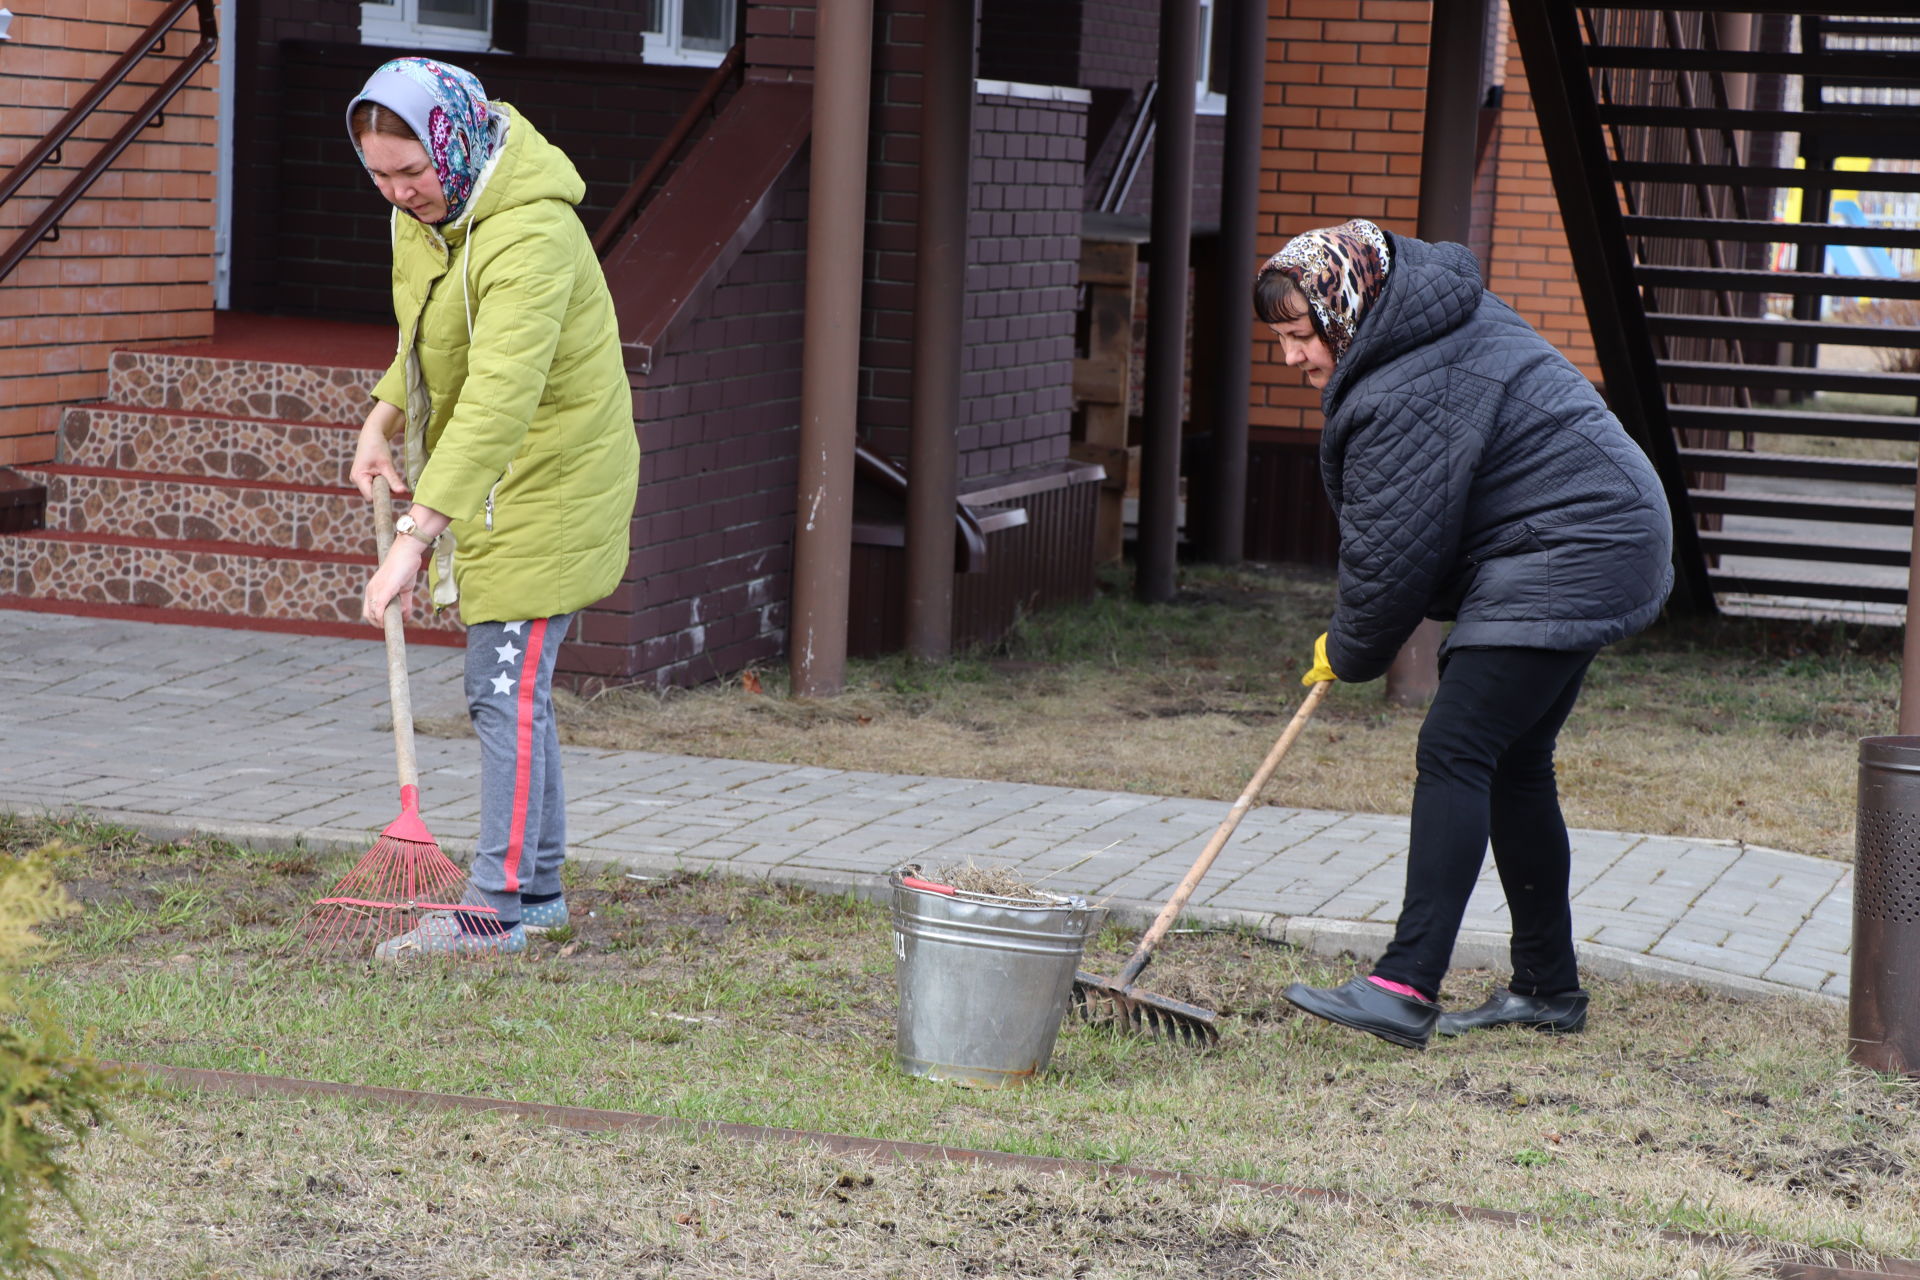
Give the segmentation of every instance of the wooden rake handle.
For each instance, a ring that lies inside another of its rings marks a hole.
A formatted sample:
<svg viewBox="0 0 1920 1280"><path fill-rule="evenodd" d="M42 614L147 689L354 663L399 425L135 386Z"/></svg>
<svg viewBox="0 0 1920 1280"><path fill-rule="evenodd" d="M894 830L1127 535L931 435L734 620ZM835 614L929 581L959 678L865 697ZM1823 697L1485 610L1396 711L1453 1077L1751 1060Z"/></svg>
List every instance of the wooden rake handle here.
<svg viewBox="0 0 1920 1280"><path fill-rule="evenodd" d="M1314 685L1300 707L1175 891L1145 934L1135 952L1114 980L1123 989L1131 984L1145 966L1153 950L1171 927L1256 798L1303 730L1331 685L1332 681L1322 681Z"/></svg>
<svg viewBox="0 0 1920 1280"><path fill-rule="evenodd" d="M400 600L397 596L386 608L383 617L391 711L399 783L403 789L419 787L403 619ZM396 535L393 498L388 480L382 476L374 479L373 512L378 560L383 563Z"/></svg>

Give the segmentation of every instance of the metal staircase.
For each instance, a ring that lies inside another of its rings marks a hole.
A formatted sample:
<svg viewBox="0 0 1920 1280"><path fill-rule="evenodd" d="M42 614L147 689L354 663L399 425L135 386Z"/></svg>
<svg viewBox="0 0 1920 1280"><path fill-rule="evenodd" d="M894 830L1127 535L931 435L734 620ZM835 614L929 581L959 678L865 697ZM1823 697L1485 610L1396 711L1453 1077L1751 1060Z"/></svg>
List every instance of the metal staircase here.
<svg viewBox="0 0 1920 1280"><path fill-rule="evenodd" d="M1675 511L1678 608L1842 612L1896 621L1905 602L1920 425L1920 373L1920 349L1920 11L1913 0L1845 0L1843 13L1808 14L1804 1L1742 0L1738 5L1678 10L1645 4L1578 5L1566 0L1511 0L1511 10L1611 404L1653 457ZM1912 195L1905 208L1871 221L1861 212L1871 192L1881 205ZM1834 192L1858 192L1861 198L1836 205ZM1840 270L1858 258L1869 275Z"/></svg>

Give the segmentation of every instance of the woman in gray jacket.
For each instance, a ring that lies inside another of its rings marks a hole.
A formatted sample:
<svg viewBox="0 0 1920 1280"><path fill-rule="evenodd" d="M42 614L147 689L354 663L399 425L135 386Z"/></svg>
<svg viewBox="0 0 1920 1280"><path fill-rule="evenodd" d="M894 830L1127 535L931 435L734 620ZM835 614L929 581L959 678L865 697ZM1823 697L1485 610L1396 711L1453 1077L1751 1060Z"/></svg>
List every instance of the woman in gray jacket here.
<svg viewBox="0 0 1920 1280"><path fill-rule="evenodd" d="M1359 221L1297 235L1258 272L1254 308L1323 399L1322 478L1339 521L1339 600L1305 683L1379 677L1422 618L1451 619L1436 696L1420 733L1406 892L1394 939L1370 975L1327 990L1294 984L1286 997L1308 1013L1421 1049L1430 1036L1510 1024L1571 1033L1584 1027L1588 996L1580 987L1571 936L1568 839L1552 766L1555 742L1597 649L1642 629L1657 617L1672 585L1670 514L1654 469L1585 377L1507 305L1483 288L1472 254L1457 244L1419 242ZM1470 1012L1444 1014L1435 1000L1490 839L1511 915L1513 979Z"/></svg>

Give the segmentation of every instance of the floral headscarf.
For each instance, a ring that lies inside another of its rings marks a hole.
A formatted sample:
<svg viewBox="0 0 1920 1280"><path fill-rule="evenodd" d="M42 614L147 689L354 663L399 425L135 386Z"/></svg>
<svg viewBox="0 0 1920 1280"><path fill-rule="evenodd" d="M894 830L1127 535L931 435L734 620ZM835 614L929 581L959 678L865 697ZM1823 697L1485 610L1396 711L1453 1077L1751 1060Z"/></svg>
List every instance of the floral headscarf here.
<svg viewBox="0 0 1920 1280"><path fill-rule="evenodd" d="M1294 237L1261 268L1260 275L1277 269L1295 282L1307 299L1320 332L1336 360L1345 355L1366 312L1380 296L1390 269L1390 253L1383 232L1368 220L1353 220L1339 226L1310 230Z"/></svg>
<svg viewBox="0 0 1920 1280"><path fill-rule="evenodd" d="M448 210L446 222L456 221L465 211L480 177L505 140L506 116L490 104L478 79L465 69L422 57L405 57L388 62L376 70L348 107L349 135L353 109L365 100L389 109L409 126L431 156ZM358 137L352 138L357 154L361 151Z"/></svg>

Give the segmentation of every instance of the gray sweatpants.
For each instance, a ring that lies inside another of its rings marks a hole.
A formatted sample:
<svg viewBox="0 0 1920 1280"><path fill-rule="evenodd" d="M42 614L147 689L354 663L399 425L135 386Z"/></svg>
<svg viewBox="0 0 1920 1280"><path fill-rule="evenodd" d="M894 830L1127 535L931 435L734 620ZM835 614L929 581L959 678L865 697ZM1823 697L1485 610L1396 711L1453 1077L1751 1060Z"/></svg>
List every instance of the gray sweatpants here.
<svg viewBox="0 0 1920 1280"><path fill-rule="evenodd" d="M495 908L500 924L509 925L520 919L522 893L541 898L561 892L560 868L567 850L561 761L550 686L559 648L573 614L549 618L470 625L466 637L465 694L481 749L480 812L478 836L465 901Z"/></svg>

